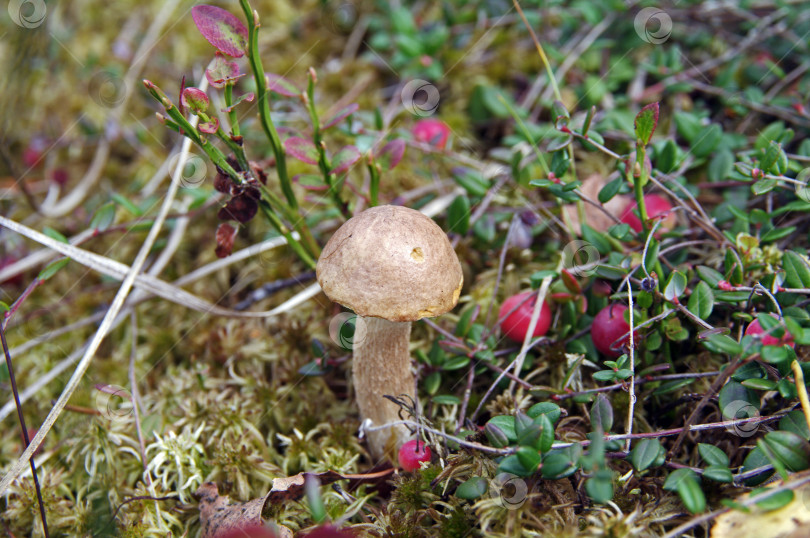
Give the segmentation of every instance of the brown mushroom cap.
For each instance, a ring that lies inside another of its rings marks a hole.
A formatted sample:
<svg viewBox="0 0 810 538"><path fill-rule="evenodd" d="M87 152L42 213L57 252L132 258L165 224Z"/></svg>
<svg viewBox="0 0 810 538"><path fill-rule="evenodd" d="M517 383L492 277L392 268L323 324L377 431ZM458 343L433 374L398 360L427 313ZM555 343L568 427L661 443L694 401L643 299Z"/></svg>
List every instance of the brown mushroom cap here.
<svg viewBox="0 0 810 538"><path fill-rule="evenodd" d="M371 208L351 218L338 229L325 246L316 266L317 279L325 294L331 299L353 310L359 315L383 318L392 321L415 321L424 317L438 316L452 309L457 304L463 281L462 269L457 257L444 232L433 220L418 211L400 206L385 205Z"/></svg>

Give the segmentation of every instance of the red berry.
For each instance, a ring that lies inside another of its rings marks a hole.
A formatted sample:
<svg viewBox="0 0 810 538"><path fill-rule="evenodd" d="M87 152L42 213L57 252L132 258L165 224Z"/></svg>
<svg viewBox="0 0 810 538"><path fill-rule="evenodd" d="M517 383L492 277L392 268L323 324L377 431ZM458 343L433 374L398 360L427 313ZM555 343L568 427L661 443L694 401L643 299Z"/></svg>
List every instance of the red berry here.
<svg viewBox="0 0 810 538"><path fill-rule="evenodd" d="M412 134L415 140L430 144L441 149L445 149L450 133L450 129L445 123L439 120L427 118L429 119L422 119L417 121L412 128Z"/></svg>
<svg viewBox="0 0 810 538"><path fill-rule="evenodd" d="M431 458L431 450L424 441L411 440L404 443L400 448L398 457L400 466L406 471L410 472L420 469L420 462L428 462Z"/></svg>
<svg viewBox="0 0 810 538"><path fill-rule="evenodd" d="M32 168L40 164L48 147L48 140L42 136L33 136L28 144L24 149L22 155L22 159L25 166L29 168Z"/></svg>
<svg viewBox="0 0 810 538"><path fill-rule="evenodd" d="M536 294L532 290L511 296L506 299L499 310L499 318L503 334L514 342L522 343L528 331L536 298L526 299ZM533 338L545 335L551 326L551 310L548 304L544 302L533 333ZM519 303L520 305L513 313L507 316Z"/></svg>
<svg viewBox="0 0 810 538"><path fill-rule="evenodd" d="M649 194L644 196L645 205L647 210L648 216L651 219L660 215L665 214L671 210L672 206L666 198L656 194ZM630 226L637 233L642 230L642 225L641 221L634 211L637 209L637 202L632 202L626 206L621 215L620 220ZM661 227L665 229L671 229L676 224L676 219L674 213L669 213L664 219Z"/></svg>
<svg viewBox="0 0 810 538"><path fill-rule="evenodd" d="M614 305L609 305L601 310L594 318L591 330L591 335L594 345L598 351L611 358L615 358L621 355L619 349L629 341L629 335L615 344L614 349L610 346L623 335L629 333L630 327L624 317L627 307L623 305L616 304ZM638 337L634 334L634 340Z"/></svg>
<svg viewBox="0 0 810 538"><path fill-rule="evenodd" d="M781 338L775 336L771 334L766 334L758 319L754 319L747 327L745 331L745 335L752 336L762 335L761 340L763 345L780 346L787 344L792 348L796 346L793 340L793 335L786 330ZM769 314L774 318L779 319L774 313Z"/></svg>

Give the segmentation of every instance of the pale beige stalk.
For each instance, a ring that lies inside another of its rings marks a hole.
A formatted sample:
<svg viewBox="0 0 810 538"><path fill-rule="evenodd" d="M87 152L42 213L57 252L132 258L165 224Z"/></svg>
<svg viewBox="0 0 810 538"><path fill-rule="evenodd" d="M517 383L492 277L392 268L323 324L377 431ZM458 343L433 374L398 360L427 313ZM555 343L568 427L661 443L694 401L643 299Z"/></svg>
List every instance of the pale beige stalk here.
<svg viewBox="0 0 810 538"><path fill-rule="evenodd" d="M415 381L411 368L411 360L409 352L410 322L392 322L381 318L367 317L358 319L357 327L365 327L354 334L363 338L356 338L353 347L353 367L352 371L355 394L361 416L372 421L375 427L400 420L400 407L382 396L386 394L396 397L407 396L406 401L415 401ZM406 426L398 425L386 429L368 432L368 441L373 453L379 456L386 452L386 446L397 448L408 439L410 434Z"/></svg>

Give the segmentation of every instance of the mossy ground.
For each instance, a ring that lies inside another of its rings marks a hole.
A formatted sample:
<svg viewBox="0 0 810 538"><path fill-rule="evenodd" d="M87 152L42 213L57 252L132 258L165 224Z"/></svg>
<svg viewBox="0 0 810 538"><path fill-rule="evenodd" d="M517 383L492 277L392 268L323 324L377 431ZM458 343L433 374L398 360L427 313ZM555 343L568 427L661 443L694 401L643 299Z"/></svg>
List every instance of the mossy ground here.
<svg viewBox="0 0 810 538"><path fill-rule="evenodd" d="M51 536L195 536L200 526L194 491L203 481L213 481L236 502L265 496L274 479L306 472L367 473L375 466L357 432L361 422L352 400L350 354L330 337L330 321L341 310L320 294L287 312L267 319L228 319L152 296L128 312L103 341L79 387L37 453L38 475ZM365 126L377 115L394 117L392 132L406 137L414 118L401 112L398 83L440 63L440 117L453 128L454 151L429 153L410 146L406 158L381 184L380 199L419 206L454 193L453 168L476 167L489 182L480 229L454 238L466 282L459 307L435 323L449 333L476 307L492 326L501 299L527 288L536 271L554 269L566 239L556 199L527 184L545 171L536 161L505 180L526 140L504 102L486 88L505 88L508 102L517 105L545 68L516 12L505 2L415 3L412 7L424 41L442 24L454 41L431 57L408 58L404 30L395 28L386 2L304 2L254 1L262 23L260 44L265 69L302 84L311 65L318 71L317 101L322 115L356 101ZM177 154L182 140L153 117L159 107L141 87L140 78L150 78L176 98L183 75L190 86L200 80L213 51L190 20L191 2L89 2L47 2L44 24L29 29L2 19L0 214L37 230L54 229L67 238L84 232L103 204L116 201L115 225L82 241L81 247L129 265L135 258L166 191L169 177L160 168ZM770 125L794 113L796 133L790 159L809 160L798 142L807 132L807 80L786 76L808 59L804 19L789 20L772 5L722 11L729 28L712 36L709 25L662 48L633 32L633 13L623 6L525 2L555 69L567 64L558 95L569 110L604 109L599 127L617 150L629 153L636 104L654 97L663 103L658 132L679 142L679 167L690 158L684 131L722 123L727 136L715 152L746 152ZM383 481L347 481L320 489L328 518L365 535L406 537L441 536L659 536L690 517L674 492L663 490L665 476L655 471L639 474L624 459L613 459L614 501L597 506L586 497L582 473L555 481L537 475L468 501L453 494L457 486L473 476L497 483L498 465L488 453L454 445L430 433L436 457L420 474L395 473ZM6 331L20 392L74 355L77 359L121 284L74 261L34 290L15 313ZM466 386L468 419L507 362L476 370L444 368L420 361L420 381L440 371L436 390L422 393L424 418L436 430L481 427L489 417L524 410L563 385L575 392L595 388L590 369L570 375L566 343L554 341L529 354L522 375L535 390L499 383L473 424L458 424ZM216 209L213 166L196 157L201 176L180 192L167 225L150 254L149 265L168 249L172 258L156 276L169 283L215 261ZM231 309L264 283L300 276L309 269L282 246L228 265L183 286L187 293ZM635 432L676 426L714 378L702 378L659 394L639 393ZM751 284L779 270L784 249L807 247L804 213L787 223L800 229L788 244L748 244L750 236L725 208L718 215L737 242ZM741 59L704 69L714 78L702 92L690 87L641 95L644 88L739 48L746 32L765 32L785 23L770 57L759 46L740 49ZM37 498L29 472L0 498L0 535L42 536ZM696 346L679 348L680 328L669 325L666 346L644 355L649 364L666 362L682 373L718 371L728 358ZM683 175L704 207L741 203L772 211L780 201L752 202L711 175L725 163L712 162ZM59 177L62 197L79 185L106 143L99 179L68 214L50 217L37 210ZM68 381L71 366L24 401L27 428L37 430ZM589 406L569 400L555 434L558 441L582 442L591 430ZM0 475L24 450L15 411L0 418ZM503 248L512 216L527 209L552 221L534 225L529 248ZM304 499L270 507L267 517L296 531L315 525ZM609 176L617 167L617 160L590 147L576 156L576 177ZM723 431L703 434L698 441L721 447L739 467L753 444ZM0 227L0 254L24 258L40 247ZM270 155L253 108L243 118L244 141L265 159ZM310 203L308 216L322 245L336 225L335 212ZM723 266L722 250L710 243L672 264ZM435 326L416 324L412 338L413 354L428 354L441 335ZM267 222L256 219L239 230L235 251L269 238ZM2 283L0 300L11 305L44 265L41 261L17 282ZM278 100L273 109L279 123L298 128L308 121L299 108ZM667 8L681 27L713 11L698 3ZM312 340L326 343L329 367L318 376L301 373L314 360ZM288 286L250 307L266 311L295 296L306 284ZM610 392L618 431L623 431L630 397L620 390ZM704 481L710 508L743 490ZM553 124L548 95L521 117ZM702 463L692 440L673 463L694 468ZM0 367L0 405L11 399L8 371ZM788 405L771 391L762 400L774 412ZM675 112L694 112L695 125L676 125ZM723 421L715 400L701 422ZM374 46L398 36L400 46L377 52ZM687 226L675 240L699 236L698 226ZM453 226L445 208L435 219L447 230ZM25 150L41 145L40 157L26 162ZM290 173L311 173L309 166L293 161ZM486 444L486 436L469 431L469 440ZM366 179L359 173L352 181L360 191ZM707 536L705 524L689 532ZM239 14L236 2L220 5ZM777 90L764 100L762 87ZM351 138L340 132L332 143ZM755 26L769 16L773 25Z"/></svg>

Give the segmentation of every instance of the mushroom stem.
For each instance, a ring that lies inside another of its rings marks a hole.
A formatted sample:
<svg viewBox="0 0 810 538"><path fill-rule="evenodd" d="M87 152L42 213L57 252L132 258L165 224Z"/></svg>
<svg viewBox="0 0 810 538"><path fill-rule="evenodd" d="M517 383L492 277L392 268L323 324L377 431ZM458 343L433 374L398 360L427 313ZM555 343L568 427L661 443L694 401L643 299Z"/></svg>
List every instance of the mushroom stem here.
<svg viewBox="0 0 810 538"><path fill-rule="evenodd" d="M358 323L353 348L353 382L357 400L362 419L371 419L375 427L400 420L398 405L383 397L384 394L395 396L406 395L415 401L415 380L411 368L409 345L411 322L394 322L375 317L358 317L358 321L362 320L363 324ZM393 447L397 450L411 436L409 431L403 424L368 433L368 440L372 456L381 459L385 454L390 437L395 435ZM361 332L364 324L365 333Z"/></svg>

